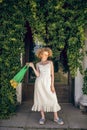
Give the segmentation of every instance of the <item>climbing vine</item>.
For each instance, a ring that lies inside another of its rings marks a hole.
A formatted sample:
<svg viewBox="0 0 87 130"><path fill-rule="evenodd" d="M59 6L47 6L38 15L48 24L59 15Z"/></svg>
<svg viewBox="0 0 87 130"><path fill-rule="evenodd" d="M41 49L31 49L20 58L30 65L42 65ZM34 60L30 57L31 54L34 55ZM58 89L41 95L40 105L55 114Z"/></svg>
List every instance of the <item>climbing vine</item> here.
<svg viewBox="0 0 87 130"><path fill-rule="evenodd" d="M78 67L80 71L82 74L82 65L81 65L84 54L84 41L85 39L84 34L84 30L86 26L87 22L87 4L86 0L85 1L79 0L78 2L75 0L68 0L70 1L62 0L50 0L52 1L44 0L45 1L38 0L36 6L35 5L37 12L36 10L36 14L37 22L35 28L35 33L36 37L41 38L46 44L46 46L50 46L52 49L54 53L54 57L59 57L60 55L60 62L61 62L63 66L65 71L70 71L70 72L73 77L76 75ZM34 10L33 11L34 13Z"/></svg>
<svg viewBox="0 0 87 130"><path fill-rule="evenodd" d="M54 58L58 57L60 61L63 66L65 71L70 71L71 75L74 77L76 74L78 67L81 73L82 71L82 67L81 63L84 55L84 30L87 24L87 1L85 0L77 0L79 1L73 0L30 0L23 0L25 1L19 0L14 0L16 1L8 0L1 0L0 3L0 73L1 71L0 80L0 118L3 118L14 112L16 107L16 91L10 86L9 81L20 69L21 68L20 59L20 52L24 53L24 39L26 31L27 31L25 27L25 22L28 21L31 27L33 36L34 42L38 41L42 43L46 46L48 46L52 48L54 54Z"/></svg>
<svg viewBox="0 0 87 130"><path fill-rule="evenodd" d="M12 77L18 72L21 66L20 63L20 53L23 52L24 45L23 40L25 31L24 24L24 17L21 11L20 6L18 6L16 2L8 0L9 1L3 1L0 5L1 16L0 21L0 29L1 27L0 36L0 55L1 53L0 60L0 73L1 71L0 80L0 118L8 117L10 113L14 113L16 106L16 90L11 87L9 82Z"/></svg>

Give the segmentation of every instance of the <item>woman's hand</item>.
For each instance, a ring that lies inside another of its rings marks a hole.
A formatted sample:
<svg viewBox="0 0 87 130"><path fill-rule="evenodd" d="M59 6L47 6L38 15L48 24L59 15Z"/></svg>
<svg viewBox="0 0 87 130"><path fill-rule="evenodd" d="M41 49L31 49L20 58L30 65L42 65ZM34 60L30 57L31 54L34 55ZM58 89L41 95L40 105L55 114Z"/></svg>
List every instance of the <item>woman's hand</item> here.
<svg viewBox="0 0 87 130"><path fill-rule="evenodd" d="M30 67L34 68L34 64L31 62L25 64L30 66L28 67Z"/></svg>
<svg viewBox="0 0 87 130"><path fill-rule="evenodd" d="M29 63L27 61L26 65L29 66Z"/></svg>
<svg viewBox="0 0 87 130"><path fill-rule="evenodd" d="M32 68L34 72L37 77L39 76L39 74L38 70L37 70L32 62L27 63L25 64Z"/></svg>
<svg viewBox="0 0 87 130"><path fill-rule="evenodd" d="M34 68L34 65L31 61L29 64L30 67Z"/></svg>
<svg viewBox="0 0 87 130"><path fill-rule="evenodd" d="M51 90L54 94L55 90L54 86L51 86Z"/></svg>

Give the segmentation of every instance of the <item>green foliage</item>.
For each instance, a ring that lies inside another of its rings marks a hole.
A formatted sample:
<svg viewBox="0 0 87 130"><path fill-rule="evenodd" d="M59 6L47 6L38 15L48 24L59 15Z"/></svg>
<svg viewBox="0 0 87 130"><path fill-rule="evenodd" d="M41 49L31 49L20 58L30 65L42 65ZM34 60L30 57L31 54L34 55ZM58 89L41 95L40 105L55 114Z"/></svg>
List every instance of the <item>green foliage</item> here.
<svg viewBox="0 0 87 130"><path fill-rule="evenodd" d="M9 82L13 77L20 69L20 53L23 52L24 45L23 40L25 31L24 26L24 18L20 8L17 4L18 3L9 0L7 1L3 1L0 5L1 16L0 21L1 25L0 23L1 28L0 33L0 73L1 71L0 80L0 118L7 118L10 114L14 113L16 106L16 90L11 87Z"/></svg>
<svg viewBox="0 0 87 130"><path fill-rule="evenodd" d="M34 1L32 6L33 16L33 21L36 20L35 23L36 23L35 25L31 24L33 29L34 29L34 37L35 41L37 39L41 42L46 43L46 46L50 46L52 48L54 55L54 57L59 57L59 56L66 47L66 52L64 58L62 58L60 62L62 63L65 68L63 69L66 71L70 71L70 72L73 77L75 76L77 72L77 68L79 68L81 73L82 73L82 65L81 65L84 54L84 39L85 41L84 33L84 29L87 23L87 1L85 0L79 0L78 2L75 0L53 0L47 1L49 0L36 0L36 2ZM63 61L61 61L65 59L66 58L67 63Z"/></svg>
<svg viewBox="0 0 87 130"><path fill-rule="evenodd" d="M84 72L83 85L83 89L82 87L83 94L86 94L87 96L87 68Z"/></svg>
<svg viewBox="0 0 87 130"><path fill-rule="evenodd" d="M1 71L0 80L0 118L8 116L15 111L16 103L16 93L14 89L10 86L9 82L13 77L20 69L21 65L20 64L20 53L25 51L24 50L24 39L26 31L25 26L24 26L26 21L28 21L31 27L33 35L34 42L38 41L52 48L54 56L53 58L56 59L56 56L59 62L59 59L63 66L65 71L69 71L70 69L71 76L75 76L78 67L82 73L82 69L81 64L84 54L84 30L85 26L87 23L87 1L85 0L77 0L79 1L73 0L41 0L23 0L25 1L17 0L19 1L11 0L1 0L0 3L0 35L0 73Z"/></svg>
<svg viewBox="0 0 87 130"><path fill-rule="evenodd" d="M8 87L6 86L1 87L0 92L0 98L1 96L0 101L0 119L3 118L7 118L10 116L8 115L14 114L16 107L16 93L14 89L13 91L13 88L9 85Z"/></svg>
<svg viewBox="0 0 87 130"><path fill-rule="evenodd" d="M81 73L83 73L82 66L82 62L84 55L84 42L85 38L84 33L84 28L86 27L87 23L87 1L85 0L79 0L78 2L75 0L53 0L47 1L49 0L37 0L31 2L30 6L32 14L32 18L31 16L30 21L32 27L33 34L34 40L39 41L44 44L47 44L44 46L49 46L51 47L53 51L54 57L59 57L60 54L62 54L62 60L60 57L60 62L61 62L64 68L64 71L70 71L70 72L73 78L76 75L78 67ZM31 21L32 19L33 21L32 23ZM64 51L66 52L65 53L63 53ZM65 47L66 49L66 51L65 51ZM63 60L67 59L66 60L66 61ZM35 25L33 24L36 23Z"/></svg>

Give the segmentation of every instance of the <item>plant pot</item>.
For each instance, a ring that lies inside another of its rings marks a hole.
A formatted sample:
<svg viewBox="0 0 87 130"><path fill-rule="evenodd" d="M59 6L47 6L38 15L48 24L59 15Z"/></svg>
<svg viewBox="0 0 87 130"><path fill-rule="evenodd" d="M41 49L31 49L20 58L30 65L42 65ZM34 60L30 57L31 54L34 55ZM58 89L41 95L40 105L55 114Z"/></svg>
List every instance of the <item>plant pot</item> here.
<svg viewBox="0 0 87 130"><path fill-rule="evenodd" d="M82 97L80 99L80 104L83 106L87 106L87 95L82 95Z"/></svg>

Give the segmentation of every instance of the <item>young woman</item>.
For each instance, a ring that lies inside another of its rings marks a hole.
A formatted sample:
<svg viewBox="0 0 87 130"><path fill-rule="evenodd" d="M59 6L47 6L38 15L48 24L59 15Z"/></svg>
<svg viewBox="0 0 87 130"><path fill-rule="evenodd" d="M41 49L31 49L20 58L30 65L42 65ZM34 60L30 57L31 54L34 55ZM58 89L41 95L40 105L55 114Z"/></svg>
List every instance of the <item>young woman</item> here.
<svg viewBox="0 0 87 130"><path fill-rule="evenodd" d="M39 124L44 124L45 122L45 113L43 112L54 112L54 122L59 123L57 124L63 125L64 123L58 116L57 110L58 112L61 108L59 104L58 103L56 94L54 86L54 69L53 62L49 60L48 61L48 57L51 57L52 55L52 50L49 48L41 48L40 50L39 48L36 54L39 59L40 57L40 63L39 61L36 65L36 68L35 68L33 63L28 63L30 67L32 67L33 70L37 78L36 78L35 82L34 99L34 104L32 108L32 111L40 111L41 115L41 119L39 120Z"/></svg>

